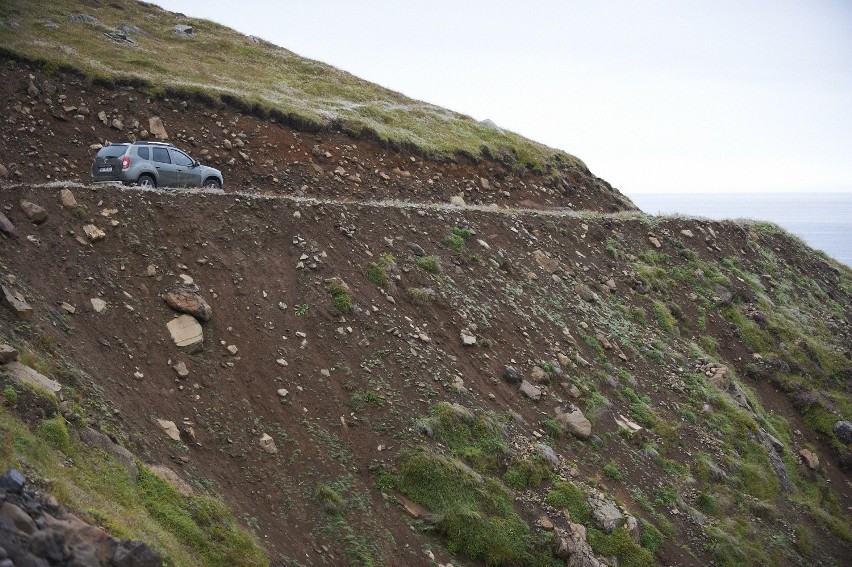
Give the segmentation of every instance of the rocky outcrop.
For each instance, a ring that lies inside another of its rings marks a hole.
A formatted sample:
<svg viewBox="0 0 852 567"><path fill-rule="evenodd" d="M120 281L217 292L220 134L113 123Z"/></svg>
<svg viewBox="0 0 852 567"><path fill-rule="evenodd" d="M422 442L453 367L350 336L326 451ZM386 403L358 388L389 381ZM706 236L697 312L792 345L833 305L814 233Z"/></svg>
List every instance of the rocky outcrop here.
<svg viewBox="0 0 852 567"><path fill-rule="evenodd" d="M179 312L191 315L197 319L204 322L209 321L212 315L212 309L206 301L200 294L197 286L182 286L176 287L166 292L163 296L164 301L173 309Z"/></svg>
<svg viewBox="0 0 852 567"><path fill-rule="evenodd" d="M88 524L59 506L56 500L51 497L45 498L25 488L27 480L23 474L13 468L0 478L0 554L0 565L11 567L18 565L41 566L56 565L80 567L162 567L162 560L148 545L140 541L118 540L99 528Z"/></svg>

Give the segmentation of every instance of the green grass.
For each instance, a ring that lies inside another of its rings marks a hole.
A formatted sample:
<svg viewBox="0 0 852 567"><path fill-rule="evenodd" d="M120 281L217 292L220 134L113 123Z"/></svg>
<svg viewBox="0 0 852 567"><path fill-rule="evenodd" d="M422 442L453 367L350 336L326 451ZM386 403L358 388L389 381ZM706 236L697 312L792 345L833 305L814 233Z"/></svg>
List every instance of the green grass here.
<svg viewBox="0 0 852 567"><path fill-rule="evenodd" d="M552 488L547 494L546 499L547 503L555 508L568 510L571 518L571 521L575 523L588 524L591 519L591 510L586 500L586 494L580 487L569 481L558 481L553 484Z"/></svg>
<svg viewBox="0 0 852 567"><path fill-rule="evenodd" d="M352 299L348 287L337 281L333 281L327 288L328 293L332 296L332 301L337 311L343 314L347 314L351 312L352 306Z"/></svg>
<svg viewBox="0 0 852 567"><path fill-rule="evenodd" d="M503 475L503 480L507 486L516 490L525 490L531 488L537 488L551 477L551 472L546 462L539 457L535 456L530 458L514 459Z"/></svg>
<svg viewBox="0 0 852 567"><path fill-rule="evenodd" d="M377 285L383 288L387 287L390 282L390 272L395 263L395 258L390 254L385 253L381 255L377 261L369 263L366 269L366 275L368 279Z"/></svg>
<svg viewBox="0 0 852 567"><path fill-rule="evenodd" d="M249 533L238 526L225 505L214 497L199 495L184 498L168 483L141 466L138 481L133 482L124 468L104 452L92 449L71 438L61 417L43 421L35 434L9 412L0 407L0 466L4 470L10 467L21 468L23 461L28 464L27 474L44 478L51 493L65 506L86 518L103 526L116 537L140 539L148 543L172 565L185 567L206 566L268 566L268 558ZM65 458L57 449L74 460L74 467L65 466Z"/></svg>
<svg viewBox="0 0 852 567"><path fill-rule="evenodd" d="M471 418L461 414L447 402L441 402L433 407L429 419L433 425L436 439L447 445L451 454L464 460L478 471L496 471L506 450L505 439L499 422L495 416L487 413L471 414Z"/></svg>
<svg viewBox="0 0 852 567"><path fill-rule="evenodd" d="M435 275L439 274L441 271L441 267L440 262L438 258L434 256L425 256L418 259L417 263L420 268L429 273Z"/></svg>
<svg viewBox="0 0 852 567"><path fill-rule="evenodd" d="M588 528L587 533L587 538L590 545L596 554L605 557L617 557L619 567L638 567L653 566L657 564L651 551L634 542L629 532L623 528L617 528L608 534L595 528Z"/></svg>
<svg viewBox="0 0 852 567"><path fill-rule="evenodd" d="M453 458L419 450L403 452L398 459L399 474L396 488L405 495L434 513L438 519L436 529L444 538L447 548L453 553L463 554L471 559L484 561L488 565L557 565L549 550L543 547L528 525L515 511L511 495L499 482L491 478L479 478Z"/></svg>

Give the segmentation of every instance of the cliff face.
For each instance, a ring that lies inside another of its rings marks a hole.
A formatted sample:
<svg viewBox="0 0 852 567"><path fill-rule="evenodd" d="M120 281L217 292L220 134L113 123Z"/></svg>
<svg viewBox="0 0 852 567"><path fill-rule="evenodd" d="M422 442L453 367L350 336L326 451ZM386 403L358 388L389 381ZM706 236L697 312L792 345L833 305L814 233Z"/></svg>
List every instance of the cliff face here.
<svg viewBox="0 0 852 567"><path fill-rule="evenodd" d="M492 564L523 565L691 565L834 564L850 554L849 485L850 399L850 272L772 225L647 216L569 155L538 169L497 150L440 154L352 128L346 122L310 123L235 99L107 80L24 61L34 55L23 48L0 66L0 283L4 285L0 325L2 467L16 466L69 509L121 539L143 539L170 564L182 565L376 565ZM225 192L156 190L86 184L95 144L151 135L157 116L170 140L225 173ZM69 2L44 17L66 28ZM125 21L138 9L154 8L127 4Z"/></svg>

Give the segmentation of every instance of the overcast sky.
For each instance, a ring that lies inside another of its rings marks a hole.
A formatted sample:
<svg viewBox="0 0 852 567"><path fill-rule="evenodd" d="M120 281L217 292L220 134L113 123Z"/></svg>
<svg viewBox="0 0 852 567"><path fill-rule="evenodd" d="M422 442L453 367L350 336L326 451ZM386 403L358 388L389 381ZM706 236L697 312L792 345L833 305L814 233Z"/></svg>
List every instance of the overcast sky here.
<svg viewBox="0 0 852 567"><path fill-rule="evenodd" d="M597 174L624 192L852 191L852 0L766 1L575 1L315 0L311 1L153 0L167 10L213 20L250 35L256 35L306 57L322 61L413 98L443 106L480 120L490 119L502 127L578 156Z"/></svg>

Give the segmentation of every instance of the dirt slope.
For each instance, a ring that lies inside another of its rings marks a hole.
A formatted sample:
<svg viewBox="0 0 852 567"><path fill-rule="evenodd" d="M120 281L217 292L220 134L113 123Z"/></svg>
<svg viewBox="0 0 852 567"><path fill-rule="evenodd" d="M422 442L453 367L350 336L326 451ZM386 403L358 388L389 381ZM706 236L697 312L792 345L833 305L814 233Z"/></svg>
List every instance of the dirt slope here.
<svg viewBox="0 0 852 567"><path fill-rule="evenodd" d="M566 168L546 176L486 160L440 161L333 131L307 133L234 107L164 96L137 88L98 86L67 72L46 75L35 66L6 58L0 68L0 211L20 234L0 233L0 281L33 306L34 318L23 322L9 309L0 309L0 338L64 387L61 395L93 426L149 464L167 465L197 492L220 495L269 553L273 565L563 564L567 561L679 565L840 564L851 554L849 444L835 425L851 419L850 272L770 225L649 217L635 211L627 199L582 167ZM142 135L153 115L162 118L171 140L225 173L225 194L86 186L88 171L94 144ZM194 284L213 312L203 325L204 349L189 355L175 346L166 325L178 315L161 297L171 289ZM47 416L22 403L9 409L34 428ZM21 204L25 199L43 206L48 220L32 223ZM169 438L155 420L174 421L180 440ZM58 192L69 186L78 204L61 206ZM105 231L100 241L86 237L87 224ZM107 525L98 509L79 512ZM461 194L468 207L446 204ZM4 369L1 385L17 388Z"/></svg>

